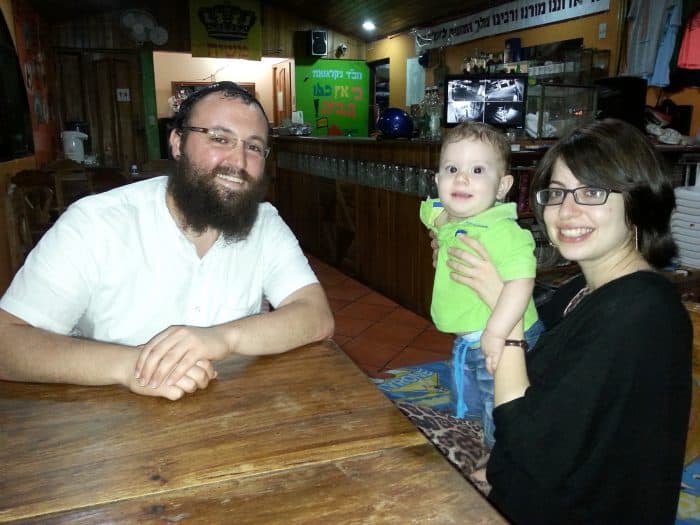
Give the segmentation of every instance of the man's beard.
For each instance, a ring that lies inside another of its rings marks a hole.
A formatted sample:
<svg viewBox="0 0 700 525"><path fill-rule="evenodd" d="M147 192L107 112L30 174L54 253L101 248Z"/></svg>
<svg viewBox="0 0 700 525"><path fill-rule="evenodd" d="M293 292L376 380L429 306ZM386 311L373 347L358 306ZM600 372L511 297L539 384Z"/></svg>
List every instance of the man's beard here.
<svg viewBox="0 0 700 525"><path fill-rule="evenodd" d="M257 218L259 204L266 195L268 182L264 172L258 180L253 179L246 170L235 170L230 168L218 167L209 172L205 172L196 168L183 153L177 162L175 172L169 177L168 190L184 221L183 226L201 234L210 228L220 231L227 242L245 240ZM243 180L249 188L241 191L230 191L214 182L217 174L235 176Z"/></svg>

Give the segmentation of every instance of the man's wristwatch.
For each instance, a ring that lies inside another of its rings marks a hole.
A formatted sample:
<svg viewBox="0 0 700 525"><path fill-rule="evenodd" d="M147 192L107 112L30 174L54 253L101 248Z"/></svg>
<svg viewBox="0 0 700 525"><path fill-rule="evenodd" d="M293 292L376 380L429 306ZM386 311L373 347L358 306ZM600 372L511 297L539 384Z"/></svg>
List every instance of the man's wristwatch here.
<svg viewBox="0 0 700 525"><path fill-rule="evenodd" d="M504 346L514 346L522 348L525 351L527 351L529 347L528 343L524 340L506 339L504 343Z"/></svg>

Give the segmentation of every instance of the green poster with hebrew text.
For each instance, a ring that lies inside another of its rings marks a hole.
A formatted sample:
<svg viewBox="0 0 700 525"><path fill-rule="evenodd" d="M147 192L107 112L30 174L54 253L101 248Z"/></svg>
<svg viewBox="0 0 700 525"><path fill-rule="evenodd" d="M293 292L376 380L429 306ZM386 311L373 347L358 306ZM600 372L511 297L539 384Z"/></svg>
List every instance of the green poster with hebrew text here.
<svg viewBox="0 0 700 525"><path fill-rule="evenodd" d="M319 59L308 64L297 63L295 70L296 109L303 112L304 122L312 127L312 136L347 136L364 137L368 136L369 85L369 69L365 61L349 60Z"/></svg>

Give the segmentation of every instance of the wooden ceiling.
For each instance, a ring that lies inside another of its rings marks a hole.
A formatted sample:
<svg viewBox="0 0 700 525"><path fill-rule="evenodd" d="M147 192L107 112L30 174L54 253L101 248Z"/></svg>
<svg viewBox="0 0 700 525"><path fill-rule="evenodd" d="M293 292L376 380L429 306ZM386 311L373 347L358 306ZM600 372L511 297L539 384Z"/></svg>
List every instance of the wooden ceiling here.
<svg viewBox="0 0 700 525"><path fill-rule="evenodd" d="M513 0L442 0L434 2L427 0L262 0L262 4L286 11L317 25L368 42L406 31L481 11L506 3ZM189 6L187 0L30 0L36 10L49 20L59 21L95 13L133 8L149 9L154 15L167 4L181 3L183 11ZM360 27L367 18L375 23L377 29L373 32L367 32Z"/></svg>
<svg viewBox="0 0 700 525"><path fill-rule="evenodd" d="M319 25L357 38L368 42L420 27L429 25L491 8L508 2L510 0L442 0L436 1L422 0L272 0L266 0L264 3L288 10ZM376 25L376 30L370 34L361 28L362 24L367 18Z"/></svg>

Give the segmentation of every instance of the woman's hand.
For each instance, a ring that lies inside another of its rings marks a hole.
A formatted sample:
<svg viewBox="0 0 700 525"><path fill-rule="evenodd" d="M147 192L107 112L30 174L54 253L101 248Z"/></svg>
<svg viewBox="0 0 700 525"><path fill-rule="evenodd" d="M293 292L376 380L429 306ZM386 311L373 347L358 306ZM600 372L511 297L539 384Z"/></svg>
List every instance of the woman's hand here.
<svg viewBox="0 0 700 525"><path fill-rule="evenodd" d="M472 288L487 305L493 310L495 307L504 285L502 280L496 268L491 261L487 252L479 242L465 234L461 234L457 237L474 252L454 247L448 249L449 256L447 264L452 270L451 278L456 281ZM433 254L433 262L435 262L437 251L433 244L437 245L437 241L433 238L431 245L434 249Z"/></svg>
<svg viewBox="0 0 700 525"><path fill-rule="evenodd" d="M434 231L430 230L429 235L431 239L430 245L432 249L432 263L434 268L436 268L439 248L439 243L437 239L436 235Z"/></svg>

